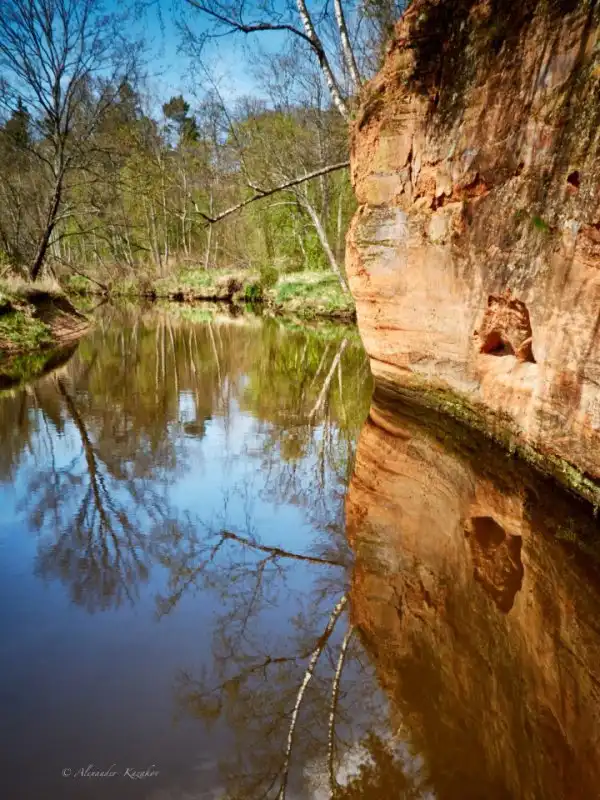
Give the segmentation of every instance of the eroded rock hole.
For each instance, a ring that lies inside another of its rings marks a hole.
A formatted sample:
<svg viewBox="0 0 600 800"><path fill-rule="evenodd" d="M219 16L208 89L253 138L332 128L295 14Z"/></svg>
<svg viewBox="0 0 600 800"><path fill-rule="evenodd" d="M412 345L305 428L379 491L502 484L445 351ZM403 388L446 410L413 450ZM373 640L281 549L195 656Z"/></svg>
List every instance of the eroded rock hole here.
<svg viewBox="0 0 600 800"><path fill-rule="evenodd" d="M477 334L479 341L479 351L484 354L498 356L512 356L521 361L535 363L533 352L533 338L529 314L528 310L524 303L507 294L500 296L490 295L488 299L488 305L480 328Z"/></svg>
<svg viewBox="0 0 600 800"><path fill-rule="evenodd" d="M496 330L489 332L479 352L498 356L515 355L515 351L510 343L504 339L501 332Z"/></svg>
<svg viewBox="0 0 600 800"><path fill-rule="evenodd" d="M521 536L508 534L503 527L490 516L472 517L465 532L468 539L474 566L473 574L475 579L492 599L499 610L507 614L512 607L517 593L522 587L524 570L521 558L522 540Z"/></svg>
<svg viewBox="0 0 600 800"><path fill-rule="evenodd" d="M580 188L580 176L579 171L575 170L568 175L567 182L570 186L577 190Z"/></svg>

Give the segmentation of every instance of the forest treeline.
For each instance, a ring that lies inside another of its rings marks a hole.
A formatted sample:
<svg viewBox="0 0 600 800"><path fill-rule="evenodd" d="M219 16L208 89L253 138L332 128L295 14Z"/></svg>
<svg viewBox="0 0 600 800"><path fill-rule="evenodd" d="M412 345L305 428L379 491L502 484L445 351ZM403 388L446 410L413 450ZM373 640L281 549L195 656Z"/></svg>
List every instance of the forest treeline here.
<svg viewBox="0 0 600 800"><path fill-rule="evenodd" d="M188 55L196 57L201 77L191 96L155 97L142 68L149 55L143 44L126 37L134 6L109 14L98 0L0 0L0 276L16 275L33 280L46 273L62 279L86 277L104 287L124 278L150 282L185 267L290 271L332 269L343 285L344 239L355 206L348 174L347 122L362 80L375 69L399 6L390 0L337 1L309 9L303 0L285 6L265 4L255 9L252 23L245 22L245 4L181 2L190 15L179 30ZM277 53L255 50L256 94L227 103L203 61L204 46L225 33L249 34L273 30L286 34ZM192 23L202 21L197 34Z"/></svg>
<svg viewBox="0 0 600 800"><path fill-rule="evenodd" d="M49 244L46 263L57 272L83 272L104 283L119 274L165 276L175 265L192 264L206 267L260 267L266 263L283 269L324 268L343 261L344 233L354 206L347 171L342 169L294 187L211 226L207 219L255 194L249 184L267 188L347 158L344 127L335 111L315 108L268 109L264 102L247 100L230 115L216 97L208 96L195 116L182 96L173 97L163 105L160 119L143 111L140 96L128 82L120 86L110 109L88 142L89 153L84 166L71 169L64 182L61 207ZM43 143L35 142L31 114L21 102L2 127L1 156L3 167L0 210L0 234L3 268L25 273L33 262L45 222L51 187L34 146L43 153Z"/></svg>

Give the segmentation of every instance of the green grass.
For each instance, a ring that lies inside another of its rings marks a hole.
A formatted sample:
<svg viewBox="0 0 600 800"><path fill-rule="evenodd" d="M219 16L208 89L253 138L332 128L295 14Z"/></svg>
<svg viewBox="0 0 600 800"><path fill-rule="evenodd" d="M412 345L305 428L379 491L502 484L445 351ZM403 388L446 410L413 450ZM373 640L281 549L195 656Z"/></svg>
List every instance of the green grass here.
<svg viewBox="0 0 600 800"><path fill-rule="evenodd" d="M99 303L97 296L85 294L72 294L69 299L72 304L78 312L86 315L92 312Z"/></svg>
<svg viewBox="0 0 600 800"><path fill-rule="evenodd" d="M188 295L196 293L200 297L204 296L208 297L219 296L230 279L235 279L243 286L257 279L257 275L248 271L227 269L213 270L206 270L202 268L196 269L184 269L170 277L159 279L151 284L157 296L172 296L178 294Z"/></svg>
<svg viewBox="0 0 600 800"><path fill-rule="evenodd" d="M165 303L165 309L172 315L182 320L194 323L201 323L212 322L215 316L216 310L212 309L197 307L193 305L169 303Z"/></svg>
<svg viewBox="0 0 600 800"><path fill-rule="evenodd" d="M534 215L532 218L532 223L535 229L541 232L546 233L550 233L550 227L548 223L538 215Z"/></svg>
<svg viewBox="0 0 600 800"><path fill-rule="evenodd" d="M264 299L264 290L262 284L258 281L247 284L244 288L243 298L246 303L253 303L262 302Z"/></svg>
<svg viewBox="0 0 600 800"><path fill-rule="evenodd" d="M71 356L76 348L72 346L60 348L47 349L28 353L0 354L0 397L6 393L10 393L49 372L63 365Z"/></svg>
<svg viewBox="0 0 600 800"><path fill-rule="evenodd" d="M515 211L513 217L515 224L519 225L527 220L529 220L534 229L539 232L545 234L551 233L552 229L550 225L539 215L530 215L526 209L520 208Z"/></svg>
<svg viewBox="0 0 600 800"><path fill-rule="evenodd" d="M174 292L182 288L195 289L204 289L215 284L215 274L204 270L183 270L176 275L166 278L160 279L153 284L158 294L162 290L168 292Z"/></svg>
<svg viewBox="0 0 600 800"><path fill-rule="evenodd" d="M156 281L152 286L158 297L175 297L180 294L184 299L197 299L213 297L226 299L228 295L226 288L233 279L242 287L233 296L234 302L263 303L280 312L289 312L307 318L326 316L351 318L355 310L351 296L343 292L336 276L326 272L301 272L278 275L274 268L265 266L258 273L247 270L182 270L174 276Z"/></svg>
<svg viewBox="0 0 600 800"><path fill-rule="evenodd" d="M355 325L342 321L329 319L326 317L317 317L311 320L297 316L281 316L278 321L282 328L291 333L300 332L304 332L308 329L317 332L320 340L326 341L339 342L342 338L346 338L357 345L361 344L360 336L357 328Z"/></svg>
<svg viewBox="0 0 600 800"><path fill-rule="evenodd" d="M307 317L316 316L351 316L354 311L354 304L351 295L343 291L336 276L329 273L299 273L282 277L273 291L273 301L275 306Z"/></svg>
<svg viewBox="0 0 600 800"><path fill-rule="evenodd" d="M145 286L145 282L134 278L124 278L114 282L110 288L111 294L129 296L140 296L144 294Z"/></svg>
<svg viewBox="0 0 600 800"><path fill-rule="evenodd" d="M34 350L52 345L53 341L52 335L48 325L20 310L12 310L7 313L0 314L0 348L5 342L10 349L23 350Z"/></svg>
<svg viewBox="0 0 600 800"><path fill-rule="evenodd" d="M68 278L65 284L66 290L70 293L85 295L93 291L97 288L93 283L82 275L75 274L71 274Z"/></svg>
<svg viewBox="0 0 600 800"><path fill-rule="evenodd" d="M338 318L350 321L354 319L354 303L350 294L343 291L336 276L329 272L314 271L279 273L273 265L264 265L258 270L230 269L206 270L202 267L181 269L170 276L152 281L146 277L121 279L111 286L111 293L117 296L152 296L156 298L188 301L211 300L227 300L236 303L262 304L280 313L289 313L305 319L324 317ZM71 280L68 285L75 292L84 292L84 282Z"/></svg>
<svg viewBox="0 0 600 800"><path fill-rule="evenodd" d="M15 381L25 381L32 376L39 374L44 368L48 360L48 350L29 353L20 353L8 359L3 363L0 359L0 375L4 376Z"/></svg>

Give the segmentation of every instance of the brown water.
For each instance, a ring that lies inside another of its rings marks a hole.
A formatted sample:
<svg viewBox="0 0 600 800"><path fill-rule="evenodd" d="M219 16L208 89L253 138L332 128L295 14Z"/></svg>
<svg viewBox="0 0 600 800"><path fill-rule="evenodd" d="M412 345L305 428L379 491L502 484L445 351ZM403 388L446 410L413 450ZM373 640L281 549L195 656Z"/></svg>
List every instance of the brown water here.
<svg viewBox="0 0 600 800"><path fill-rule="evenodd" d="M178 800L197 798L488 798L600 798L598 747L600 724L600 543L592 511L471 435L377 395L367 422L371 390L367 363L355 330L331 326L312 328L253 317L178 308L169 310L107 309L66 365L28 387L0 395L1 797Z"/></svg>

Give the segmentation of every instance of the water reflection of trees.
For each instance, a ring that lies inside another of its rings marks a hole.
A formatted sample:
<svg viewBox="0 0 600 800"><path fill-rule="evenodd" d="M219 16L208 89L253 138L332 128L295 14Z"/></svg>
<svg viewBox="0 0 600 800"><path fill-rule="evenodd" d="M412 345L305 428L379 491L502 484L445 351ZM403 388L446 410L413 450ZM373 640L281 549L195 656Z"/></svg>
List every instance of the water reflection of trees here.
<svg viewBox="0 0 600 800"><path fill-rule="evenodd" d="M295 339L293 347L280 346L285 333L273 326L269 332L265 349L267 357L256 362L243 398L261 422L263 441L262 473L265 477L265 493L281 502L292 502L306 509L314 523L319 525L340 524L336 517L352 467L356 440L365 415L365 403L370 387L367 364L361 349L339 333L323 338L305 335ZM273 388L268 393L260 390L266 385Z"/></svg>
<svg viewBox="0 0 600 800"><path fill-rule="evenodd" d="M157 599L158 615L170 614L186 596L216 594L220 611L214 620L211 669L204 674L182 673L176 687L179 706L208 723L223 719L236 734L236 746L222 772L229 797L290 796L312 770L312 783L336 798L421 796L419 780L383 725L373 725L367 709L372 701L375 718L381 717L381 702L349 616L346 587L351 561L344 533L343 494L353 463L355 441L366 412L370 391L367 362L355 333L339 328L311 329L269 320L240 321L181 308L178 314L107 309L70 363L60 371L0 402L0 477L16 482L31 529L41 534L36 568L41 576L59 579L69 586L73 599L91 610L133 601L156 563L168 574L167 590ZM172 504L169 489L190 467L191 448L217 419L225 432L225 458L237 415L252 419L252 435L244 452L253 479L248 484L224 486L224 494L265 501L273 507L296 505L313 532L304 551L285 545L285 530L273 540L262 537L250 500L242 528L226 517L201 521L191 510ZM343 773L350 753L362 755L350 776Z"/></svg>
<svg viewBox="0 0 600 800"><path fill-rule="evenodd" d="M156 559L158 531L176 527L181 510L170 507L167 490L188 467L189 443L205 435L207 422L218 416L227 430L238 406L254 418L262 446L261 469L269 479L262 488L282 502L299 502L306 497L308 464L319 446L324 453L312 481L326 497L331 466L338 457L340 476L352 452L340 433L349 416L366 410L366 361L356 337L343 345L345 330L328 329L324 332L299 327L290 329L275 321L241 320L181 308L179 313L126 311L107 307L99 318L94 333L83 341L69 364L37 383L0 399L0 480L15 482L31 529L41 534L37 567L41 576L60 579L69 585L74 599L91 609L133 600ZM172 546L183 548L181 536ZM294 438L302 446L289 448Z"/></svg>
<svg viewBox="0 0 600 800"><path fill-rule="evenodd" d="M307 781L324 796L339 798L409 798L424 797L423 779L411 758L388 733L382 719L383 701L359 641L353 635L346 585L352 562L342 531L340 537L316 537L305 552L268 545L251 531L237 532L221 527L195 524L185 535L186 551L178 550L176 561L171 548L162 563L170 570L169 593L158 600L159 614L169 614L187 591L215 592L220 611L214 620L210 667L199 674L182 670L176 686L177 703L186 712L210 725L222 720L235 735L235 747L220 767L228 798L283 798L303 792ZM278 625L272 622L273 609L292 609L290 616ZM289 588L300 566L303 587L297 595ZM344 763L353 755L357 763L349 776Z"/></svg>
<svg viewBox="0 0 600 800"><path fill-rule="evenodd" d="M138 586L147 580L153 559L153 543L143 530L163 519L167 505L163 494L145 479L127 475L119 457L108 459L93 437L73 395L62 376L55 379L57 391L64 403L65 416L75 429L81 446L80 456L60 468L51 460L49 469L37 471L28 484L27 497L24 507L28 510L30 525L33 529L50 531L50 535L42 537L38 552L36 572L43 578L59 578L70 587L72 599L91 610L120 605L122 601L135 599Z"/></svg>

